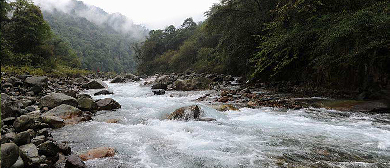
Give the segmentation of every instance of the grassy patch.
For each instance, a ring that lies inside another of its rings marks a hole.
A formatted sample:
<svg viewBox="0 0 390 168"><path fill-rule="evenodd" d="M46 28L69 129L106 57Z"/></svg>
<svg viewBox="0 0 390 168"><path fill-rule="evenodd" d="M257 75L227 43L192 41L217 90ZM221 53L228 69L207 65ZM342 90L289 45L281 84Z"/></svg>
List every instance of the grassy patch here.
<svg viewBox="0 0 390 168"><path fill-rule="evenodd" d="M1 66L1 72L3 72L10 75L20 75L27 74L39 76L45 76L43 75L49 76L53 76L51 75L64 77L69 76L75 76L86 75L93 72L90 71L72 68L65 66L58 66L54 69L46 70L41 69L43 68L39 68L28 66Z"/></svg>

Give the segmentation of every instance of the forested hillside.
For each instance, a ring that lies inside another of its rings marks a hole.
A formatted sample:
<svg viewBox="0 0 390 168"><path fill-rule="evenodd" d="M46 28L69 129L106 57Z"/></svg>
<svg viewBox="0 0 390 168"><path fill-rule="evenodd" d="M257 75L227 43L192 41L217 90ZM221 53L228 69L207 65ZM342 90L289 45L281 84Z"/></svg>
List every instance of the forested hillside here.
<svg viewBox="0 0 390 168"><path fill-rule="evenodd" d="M32 66L48 70L52 69L59 65L62 66L66 66L76 68L80 67L80 61L68 43L57 36L51 31L50 27L43 18L40 8L29 1L23 0L8 3L4 0L1 0L1 62L2 68L4 65L19 66ZM12 16L8 14L12 12Z"/></svg>
<svg viewBox="0 0 390 168"><path fill-rule="evenodd" d="M91 70L123 72L132 72L136 67L134 56L134 52L132 50L132 44L142 41L148 33L144 27L130 23L125 16L118 14L108 14L101 9L93 6L88 6L80 1L72 1L69 5L69 9L65 11L60 9L52 9L43 11L43 15L45 19L50 25L54 33L69 42L71 46L76 52L81 61L81 67Z"/></svg>
<svg viewBox="0 0 390 168"><path fill-rule="evenodd" d="M223 0L214 6L206 13L208 17L203 23L196 24L191 19L187 19L180 28L170 26L163 30L151 30L146 41L137 47L137 57L141 63L137 70L141 73L150 74L157 72L182 72L186 70L191 70L199 72L208 72L223 73L244 76L254 82L285 81L301 84L306 84L346 90L358 90L359 92L384 89L389 86L390 62L390 2L386 0L262 0Z"/></svg>

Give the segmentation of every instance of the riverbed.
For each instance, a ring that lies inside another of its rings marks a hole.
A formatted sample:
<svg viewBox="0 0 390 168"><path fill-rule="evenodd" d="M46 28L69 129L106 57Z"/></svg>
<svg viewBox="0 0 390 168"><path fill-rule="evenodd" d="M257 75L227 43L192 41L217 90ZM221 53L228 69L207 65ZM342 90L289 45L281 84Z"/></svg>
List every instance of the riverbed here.
<svg viewBox="0 0 390 168"><path fill-rule="evenodd" d="M102 111L97 113L92 121L74 125L69 125L57 130L52 133L55 140L66 141L75 153L81 153L90 149L103 146L116 148L116 153L114 157L86 161L87 167L130 167L151 168L216 167L338 167L390 167L390 116L386 114L369 114L312 108L306 108L298 110L288 110L266 107L253 109L244 107L238 110L218 111L213 108L213 102L196 100L196 99L214 91L167 91L165 95L154 95L150 87L141 85L144 81L119 84L113 84L106 81L109 90L113 91L114 95L94 96L93 99L112 98L122 105L121 109L114 111ZM166 116L178 108L190 105L198 105L203 112L203 117L213 118L217 121L179 121L167 120ZM117 119L118 123L107 123L107 119ZM90 90L85 93L91 94L98 90Z"/></svg>

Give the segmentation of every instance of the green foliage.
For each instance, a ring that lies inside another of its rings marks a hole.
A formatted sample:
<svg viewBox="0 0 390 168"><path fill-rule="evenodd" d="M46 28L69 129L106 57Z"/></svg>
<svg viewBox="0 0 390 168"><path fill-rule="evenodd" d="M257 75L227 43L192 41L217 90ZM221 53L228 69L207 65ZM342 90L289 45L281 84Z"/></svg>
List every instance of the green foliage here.
<svg viewBox="0 0 390 168"><path fill-rule="evenodd" d="M277 9L279 16L267 26L270 33L266 36L262 36L262 41L259 47L260 50L253 59L256 68L252 76L255 79L265 79L302 81L306 80L316 85L323 85L335 88L351 89L373 87L372 84L381 85L386 85L386 79L390 73L388 66L390 63L390 57L388 53L390 52L390 29L389 2L359 1L359 3L350 4L345 1L329 1L322 3L318 1L296 1L295 5L288 4ZM336 5L336 3L344 3L350 5L340 6ZM305 9L309 5L311 10ZM315 7L318 3L320 7ZM302 16L299 15L303 12Z"/></svg>
<svg viewBox="0 0 390 168"><path fill-rule="evenodd" d="M43 15L50 25L54 33L66 41L74 49L75 53L80 60L82 69L96 70L108 72L110 71L121 72L130 72L134 71L136 64L134 52L131 46L139 40L133 37L135 35L130 33L125 33L119 30L115 30L111 25L120 25L116 27L125 26L120 24L124 22L123 18L111 19L113 23L105 22L101 25L98 25L77 14L77 13L81 13L85 10L88 10L88 7L80 1L75 1L74 6L71 13L65 13L59 10L54 9L52 12L44 11ZM96 11L98 12L97 16L113 17L103 11ZM144 36L140 30L137 35L140 36ZM131 25L133 29L137 25Z"/></svg>
<svg viewBox="0 0 390 168"><path fill-rule="evenodd" d="M141 46L137 46L137 53L140 64L138 71L142 73L151 74L157 72L183 72L189 69L200 72L214 72L245 76L250 78L254 81L291 81L333 88L354 90L361 89L365 90L369 89L378 90L388 85L390 76L390 22L390 2L383 0L252 0L248 1L240 0L223 0L218 4L214 5L206 14L208 18L202 23L198 25L190 24L187 19L179 29L170 26L163 30L154 30L150 32L150 36Z"/></svg>
<svg viewBox="0 0 390 168"><path fill-rule="evenodd" d="M75 68L80 66L80 61L76 58L74 53L67 43L62 42L62 40L52 34L50 27L43 18L40 8L34 5L31 1L25 0L16 0L18 1L8 3L4 1L1 1L1 28L2 26L1 33L1 63L2 65L27 66L40 67L45 70L49 71L59 65L67 65ZM9 19L6 14L13 14Z"/></svg>

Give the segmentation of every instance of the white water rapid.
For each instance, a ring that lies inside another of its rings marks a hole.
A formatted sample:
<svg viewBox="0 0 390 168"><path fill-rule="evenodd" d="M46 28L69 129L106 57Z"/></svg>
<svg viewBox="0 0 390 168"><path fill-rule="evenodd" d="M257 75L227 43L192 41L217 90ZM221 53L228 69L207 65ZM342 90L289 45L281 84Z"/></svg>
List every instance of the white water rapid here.
<svg viewBox="0 0 390 168"><path fill-rule="evenodd" d="M92 121L64 127L53 132L54 139L68 142L74 153L81 153L96 147L112 147L116 149L116 153L114 157L86 161L88 167L110 168L119 167L162 168L235 167L359 167L386 167L390 165L390 115L381 114L375 115L369 114L341 112L322 109L307 109L283 111L271 108L262 108L258 109L242 108L237 111L230 111L222 112L212 109L208 102L199 102L194 100L211 91L201 91L187 92L169 91L164 95L154 96L150 87L140 86L141 82L118 84L113 84L106 82L114 95L94 96L94 100L109 97L119 102L123 107L116 111L106 111L98 112ZM201 121L174 121L164 119L166 115L181 107L198 104L204 112L206 117L214 118L218 121L205 122ZM119 123L106 123L106 119L118 119ZM87 93L93 93L97 90L92 90Z"/></svg>

